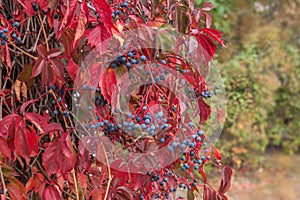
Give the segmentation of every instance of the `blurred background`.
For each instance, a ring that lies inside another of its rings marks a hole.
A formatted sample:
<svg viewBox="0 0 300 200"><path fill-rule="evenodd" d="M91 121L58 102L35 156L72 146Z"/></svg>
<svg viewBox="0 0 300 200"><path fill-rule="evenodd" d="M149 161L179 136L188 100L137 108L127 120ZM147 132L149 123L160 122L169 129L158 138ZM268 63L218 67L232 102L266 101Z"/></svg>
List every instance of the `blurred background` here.
<svg viewBox="0 0 300 200"><path fill-rule="evenodd" d="M263 0L259 1L247 0L213 0L215 6L213 22L215 28L222 31L227 48L219 48L215 61L221 69L226 86L228 100L226 122L222 135L217 145L221 150L225 162L234 168L234 176L231 190L227 193L231 200L246 200L250 199L263 200L300 200L300 155L299 151L300 143L300 11L300 0ZM196 1L199 5L205 1Z"/></svg>

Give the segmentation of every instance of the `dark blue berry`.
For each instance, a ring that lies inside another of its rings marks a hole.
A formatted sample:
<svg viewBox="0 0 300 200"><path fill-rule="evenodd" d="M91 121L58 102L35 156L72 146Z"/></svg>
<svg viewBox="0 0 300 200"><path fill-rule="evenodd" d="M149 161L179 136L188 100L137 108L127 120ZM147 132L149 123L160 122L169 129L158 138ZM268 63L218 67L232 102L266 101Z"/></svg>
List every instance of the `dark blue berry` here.
<svg viewBox="0 0 300 200"><path fill-rule="evenodd" d="M156 82L159 82L160 81L160 77L158 76L156 76L155 79Z"/></svg>
<svg viewBox="0 0 300 200"><path fill-rule="evenodd" d="M142 61L146 61L146 57L147 56L143 55L141 56L140 57L141 62Z"/></svg>
<svg viewBox="0 0 300 200"><path fill-rule="evenodd" d="M18 22L14 22L13 25L14 27L18 28L20 25L20 23Z"/></svg>
<svg viewBox="0 0 300 200"><path fill-rule="evenodd" d="M121 6L119 7L124 8L128 6L128 3L123 3L119 5Z"/></svg>
<svg viewBox="0 0 300 200"><path fill-rule="evenodd" d="M3 32L4 31L6 34L8 32L8 28L4 28Z"/></svg>
<svg viewBox="0 0 300 200"><path fill-rule="evenodd" d="M126 62L126 57L121 57L121 62L124 63Z"/></svg>
<svg viewBox="0 0 300 200"><path fill-rule="evenodd" d="M132 58L134 57L134 54L132 52L128 52L127 55Z"/></svg>
<svg viewBox="0 0 300 200"><path fill-rule="evenodd" d="M145 121L145 125L146 123L147 125L151 123L150 119L146 119Z"/></svg>
<svg viewBox="0 0 300 200"><path fill-rule="evenodd" d="M173 152L174 150L173 146L169 146L167 147L168 151Z"/></svg>
<svg viewBox="0 0 300 200"><path fill-rule="evenodd" d="M178 145L178 143L177 142L173 142L172 145L175 149Z"/></svg>
<svg viewBox="0 0 300 200"><path fill-rule="evenodd" d="M201 136L203 133L203 131L198 131L197 134L199 136Z"/></svg>
<svg viewBox="0 0 300 200"><path fill-rule="evenodd" d="M139 61L135 59L131 59L131 63L133 64L137 64L138 62Z"/></svg>
<svg viewBox="0 0 300 200"><path fill-rule="evenodd" d="M66 117L70 116L69 115L68 110L67 112L66 110L61 113Z"/></svg>
<svg viewBox="0 0 300 200"><path fill-rule="evenodd" d="M111 66L113 69L117 68L117 64L116 63L112 63Z"/></svg>
<svg viewBox="0 0 300 200"><path fill-rule="evenodd" d="M12 35L12 39L13 37L15 39L17 36L14 32Z"/></svg>
<svg viewBox="0 0 300 200"><path fill-rule="evenodd" d="M6 43L5 39L4 41L3 39L1 42L1 45L5 45Z"/></svg>
<svg viewBox="0 0 300 200"><path fill-rule="evenodd" d="M186 162L183 166L184 168L189 169L190 167Z"/></svg>
<svg viewBox="0 0 300 200"><path fill-rule="evenodd" d="M131 63L129 62L127 62L126 65L127 68L130 68L131 67Z"/></svg>
<svg viewBox="0 0 300 200"><path fill-rule="evenodd" d="M57 115L58 113L57 109L56 111L55 109L53 112L54 115Z"/></svg>
<svg viewBox="0 0 300 200"><path fill-rule="evenodd" d="M115 13L116 15L120 15L121 13L120 9L119 11L118 9Z"/></svg>
<svg viewBox="0 0 300 200"><path fill-rule="evenodd" d="M163 80L167 79L166 78L166 77L163 73L161 76L160 74L160 79Z"/></svg>
<svg viewBox="0 0 300 200"><path fill-rule="evenodd" d="M166 64L166 60L161 60L162 65L163 64Z"/></svg>
<svg viewBox="0 0 300 200"><path fill-rule="evenodd" d="M88 90L89 88L90 87L86 84L84 85L83 86L83 90Z"/></svg>

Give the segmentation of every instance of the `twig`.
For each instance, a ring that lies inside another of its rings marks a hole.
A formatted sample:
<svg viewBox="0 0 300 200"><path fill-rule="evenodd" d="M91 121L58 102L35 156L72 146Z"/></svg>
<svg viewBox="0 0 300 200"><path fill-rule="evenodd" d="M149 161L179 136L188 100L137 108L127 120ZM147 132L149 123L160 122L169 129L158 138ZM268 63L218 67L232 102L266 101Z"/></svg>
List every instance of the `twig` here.
<svg viewBox="0 0 300 200"><path fill-rule="evenodd" d="M6 187L3 175L2 170L1 164L0 166L0 174L3 187L3 194L5 195L7 190Z"/></svg>
<svg viewBox="0 0 300 200"><path fill-rule="evenodd" d="M30 57L35 60L39 59L38 58L28 53L15 45L14 43L10 42L9 43L9 44L24 54Z"/></svg>
<svg viewBox="0 0 300 200"><path fill-rule="evenodd" d="M63 110L62 107L58 101L58 99L55 93L51 88L49 92L53 95L51 96L53 96L56 103L57 104L60 111L62 114ZM67 117L63 116L64 124L65 122L66 129L68 129L68 124L66 120L66 118Z"/></svg>
<svg viewBox="0 0 300 200"><path fill-rule="evenodd" d="M108 173L109 178L108 176L108 181L105 194L104 199L105 200L107 200L110 186L112 179L111 173L110 166L106 151L105 151L103 143L101 141L102 148L103 148L106 161Z"/></svg>
<svg viewBox="0 0 300 200"><path fill-rule="evenodd" d="M72 173L74 181L75 188L76 194L76 199L79 200L79 195L77 182L74 167L72 170Z"/></svg>
<svg viewBox="0 0 300 200"><path fill-rule="evenodd" d="M40 11L38 11L37 15L38 13L38 17L43 31L43 32L46 45L46 48L48 52L49 50L49 46L48 39L45 28L43 22L42 18L40 14Z"/></svg>

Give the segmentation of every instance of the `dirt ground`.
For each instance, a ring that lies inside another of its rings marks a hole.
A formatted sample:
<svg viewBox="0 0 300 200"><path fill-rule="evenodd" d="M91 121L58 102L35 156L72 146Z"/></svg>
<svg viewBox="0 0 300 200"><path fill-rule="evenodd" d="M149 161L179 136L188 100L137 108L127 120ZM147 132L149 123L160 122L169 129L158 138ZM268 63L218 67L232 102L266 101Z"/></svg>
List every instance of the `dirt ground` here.
<svg viewBox="0 0 300 200"><path fill-rule="evenodd" d="M265 167L255 172L243 172L235 169L230 190L226 193L229 199L230 200L300 200L300 154L291 156L281 153L275 152L265 154L265 159L264 163ZM203 200L199 195L195 195L195 200ZM186 200L186 192L182 193L181 194ZM217 181L219 184L219 178Z"/></svg>
<svg viewBox="0 0 300 200"><path fill-rule="evenodd" d="M280 153L273 152L266 154L265 167L257 172L250 174L244 175L236 171L232 182L232 186L229 192L228 191L229 200L300 200L300 154L291 156Z"/></svg>

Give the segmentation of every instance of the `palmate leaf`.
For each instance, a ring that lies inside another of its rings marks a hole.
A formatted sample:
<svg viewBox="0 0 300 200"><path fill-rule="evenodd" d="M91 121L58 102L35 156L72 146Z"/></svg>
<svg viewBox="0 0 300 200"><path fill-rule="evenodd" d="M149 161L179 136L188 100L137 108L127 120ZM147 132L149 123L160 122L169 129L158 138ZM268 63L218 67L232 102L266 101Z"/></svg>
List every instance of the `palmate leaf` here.
<svg viewBox="0 0 300 200"><path fill-rule="evenodd" d="M211 108L210 107L202 98L199 98L198 102L200 113L200 120L202 124L206 122L209 117L211 112Z"/></svg>
<svg viewBox="0 0 300 200"><path fill-rule="evenodd" d="M115 73L113 69L108 69L102 74L99 85L101 89L103 95L106 100L110 103L111 101L112 96L115 86L116 88L117 82L117 81Z"/></svg>
<svg viewBox="0 0 300 200"><path fill-rule="evenodd" d="M63 53L58 49L52 49L47 52L46 48L42 45L37 46L38 58L33 68L31 78L38 76L40 74L42 74L42 83L45 85L49 85L55 82L58 78L63 79L64 71L64 66L63 62L59 59L59 56Z"/></svg>
<svg viewBox="0 0 300 200"><path fill-rule="evenodd" d="M58 188L54 187L56 186L51 185L51 186L46 187L43 194L43 199L46 200L59 200L63 199L61 197L61 195L59 191Z"/></svg>
<svg viewBox="0 0 300 200"><path fill-rule="evenodd" d="M25 195L25 186L19 180L14 177L12 177L9 179L9 183L6 186L8 190L8 194L9 194L12 200L25 200L27 199ZM2 200L2 196L1 194L1 198ZM5 197L4 198L5 200Z"/></svg>
<svg viewBox="0 0 300 200"><path fill-rule="evenodd" d="M211 28L201 28L201 32L202 31L205 33L220 44L225 47L225 45L221 35L223 33L219 31Z"/></svg>
<svg viewBox="0 0 300 200"><path fill-rule="evenodd" d="M64 132L61 136L48 145L43 154L42 158L43 162L42 163L48 175L49 176L58 172L59 171L63 174L70 172L73 168L76 162L76 153L72 146L72 145L69 134Z"/></svg>
<svg viewBox="0 0 300 200"><path fill-rule="evenodd" d="M45 111L42 116L36 113L25 113L25 119L29 121L35 125L38 129L44 133L48 133L56 131L63 131L61 124L53 122L54 123L49 123L50 118L48 114Z"/></svg>
<svg viewBox="0 0 300 200"><path fill-rule="evenodd" d="M0 148L2 154L9 158L16 159L16 155L22 156L28 163L30 158L31 157L37 155L38 149L38 137L34 129L30 127L28 128L24 120L21 116L14 114L10 114L3 118L0 122L0 127L2 127L0 130L0 141L5 145ZM10 152L14 155L9 155Z"/></svg>

